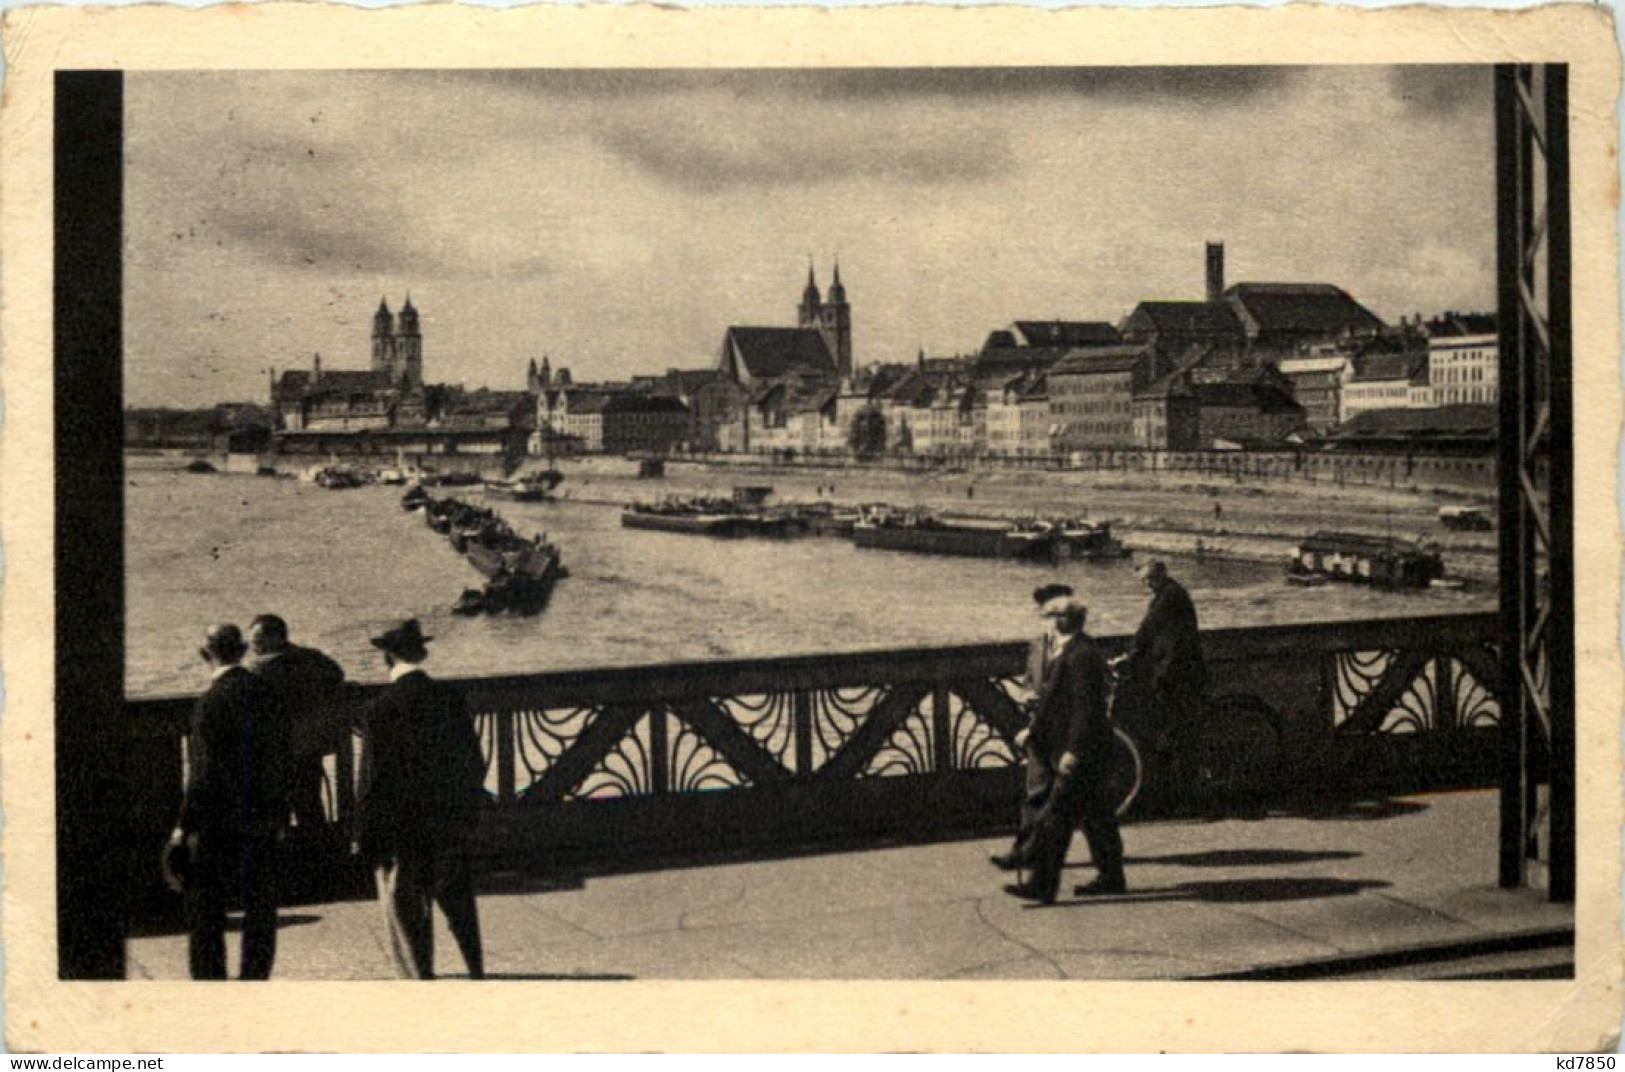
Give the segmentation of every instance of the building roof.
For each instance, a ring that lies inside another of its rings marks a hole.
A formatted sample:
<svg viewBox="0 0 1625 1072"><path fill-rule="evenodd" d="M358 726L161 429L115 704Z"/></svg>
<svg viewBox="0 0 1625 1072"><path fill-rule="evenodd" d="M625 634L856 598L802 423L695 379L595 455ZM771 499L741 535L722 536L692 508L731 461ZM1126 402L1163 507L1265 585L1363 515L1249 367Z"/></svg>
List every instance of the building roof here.
<svg viewBox="0 0 1625 1072"><path fill-rule="evenodd" d="M451 396L446 400L454 413L507 413L521 406L529 407L534 399L528 392L488 390L483 388L472 392L462 392Z"/></svg>
<svg viewBox="0 0 1625 1072"><path fill-rule="evenodd" d="M822 336L816 329L795 328L733 326L728 329L724 345L724 360L736 353L750 379L766 379L783 375L795 369L810 369L834 374L836 367Z"/></svg>
<svg viewBox="0 0 1625 1072"><path fill-rule="evenodd" d="M1423 353L1377 353L1363 356L1356 364L1353 382L1360 383L1401 380L1412 380L1420 373L1425 379L1427 366L1427 355Z"/></svg>
<svg viewBox="0 0 1625 1072"><path fill-rule="evenodd" d="M1243 309L1261 333L1279 333L1329 335L1373 332L1384 327L1382 321L1340 288L1329 284L1309 283L1239 283L1225 291L1228 300Z"/></svg>
<svg viewBox="0 0 1625 1072"><path fill-rule="evenodd" d="M1343 356L1333 356L1331 357L1288 358L1279 362L1278 367L1282 374L1289 376L1322 373L1341 373L1349 363L1348 358Z"/></svg>
<svg viewBox="0 0 1625 1072"><path fill-rule="evenodd" d="M658 396L686 397L716 379L719 374L715 368L708 369L670 369L652 385L652 393Z"/></svg>
<svg viewBox="0 0 1625 1072"><path fill-rule="evenodd" d="M1147 325L1156 332L1240 335L1242 328L1232 307L1224 302L1188 301L1141 301L1129 315L1129 322L1138 322L1136 326Z"/></svg>
<svg viewBox="0 0 1625 1072"><path fill-rule="evenodd" d="M587 391L585 392L572 392L569 397L568 407L568 416L602 415L610 399L618 396L603 392Z"/></svg>
<svg viewBox="0 0 1625 1072"><path fill-rule="evenodd" d="M1422 328L1430 339L1444 339L1471 336L1493 335L1497 333L1497 317L1493 314L1447 312L1442 316L1429 321Z"/></svg>
<svg viewBox="0 0 1625 1072"><path fill-rule="evenodd" d="M283 373L276 386L275 395L278 401L291 400L319 394L349 394L392 391L398 387L387 372L368 370L324 370L318 379L312 371L290 370Z"/></svg>
<svg viewBox="0 0 1625 1072"><path fill-rule="evenodd" d="M1111 345L1121 342L1121 336L1115 326L1106 322L1049 320L1045 321L1016 321L1013 325L1013 332L1027 346L1066 346L1070 347Z"/></svg>
<svg viewBox="0 0 1625 1072"><path fill-rule="evenodd" d="M619 393L605 396L600 411L605 414L658 414L663 413L684 415L688 414L688 408L680 399L668 396L645 395L630 393Z"/></svg>
<svg viewBox="0 0 1625 1072"><path fill-rule="evenodd" d="M1494 438L1498 428L1498 408L1493 404L1454 404L1441 407L1369 410L1354 415L1333 434L1332 438L1339 441L1375 438L1407 438L1426 439L1449 438Z"/></svg>
<svg viewBox="0 0 1625 1072"><path fill-rule="evenodd" d="M1191 384L1191 390L1201 406L1235 408L1240 407L1255 408L1265 413L1302 413L1304 408L1288 393L1270 383L1217 382Z"/></svg>
<svg viewBox="0 0 1625 1072"><path fill-rule="evenodd" d="M1141 365L1148 353L1147 347L1139 345L1118 345L1109 347L1074 350L1050 368L1049 376L1090 375L1132 371Z"/></svg>
<svg viewBox="0 0 1625 1072"><path fill-rule="evenodd" d="M975 358L970 371L978 379L1009 373L1032 371L1046 371L1076 348L1065 345L1040 346L1012 346L985 347Z"/></svg>

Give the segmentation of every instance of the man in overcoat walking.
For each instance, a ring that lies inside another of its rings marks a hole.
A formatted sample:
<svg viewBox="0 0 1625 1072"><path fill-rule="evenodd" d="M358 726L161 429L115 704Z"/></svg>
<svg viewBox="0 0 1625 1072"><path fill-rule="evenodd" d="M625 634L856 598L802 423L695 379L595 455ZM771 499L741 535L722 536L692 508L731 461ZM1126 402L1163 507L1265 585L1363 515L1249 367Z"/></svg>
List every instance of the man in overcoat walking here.
<svg viewBox="0 0 1625 1072"><path fill-rule="evenodd" d="M374 870L397 972L404 978L434 979L432 904L440 905L472 979L484 978L483 952L469 857L470 842L483 800L484 764L475 728L460 693L432 679L421 667L429 652L418 621L411 618L372 640L388 664L392 684L362 711L363 742L358 793L357 849Z"/></svg>
<svg viewBox="0 0 1625 1072"><path fill-rule="evenodd" d="M1010 851L991 856L989 861L1001 870L1012 871L1021 866L1027 852L1033 825L1050 790L1053 772L1043 757L1033 750L1030 725L1016 735L1015 742L1023 762L1024 790L1017 833ZM1041 691L1045 674L1063 639L1054 628L1055 619L1044 617L1044 608L1051 600L1073 596L1074 588L1064 584L1046 584L1034 590L1033 599L1041 624L1040 631L1029 646L1026 681L1035 696ZM1036 708L1036 699L1029 704L1029 717Z"/></svg>
<svg viewBox="0 0 1625 1072"><path fill-rule="evenodd" d="M1053 620L1061 641L1047 668L1030 730L1029 747L1054 772L1049 791L1033 823L1022 865L1031 870L1029 880L1004 887L1011 895L1048 904L1056 899L1062 869L1073 831L1081 822L1098 875L1094 882L1075 888L1080 896L1125 892L1122 842L1115 815L1115 805L1105 778L1113 752L1105 659L1084 632L1088 609L1074 597L1060 596L1045 603L1043 615Z"/></svg>
<svg viewBox="0 0 1625 1072"><path fill-rule="evenodd" d="M276 847L287 813L284 794L285 726L275 695L240 663L247 648L237 626L223 623L210 630L199 653L213 669L211 684L195 705L188 741L187 772L183 805L164 857L166 880L185 895L191 978L221 980L227 977L225 935L227 904L236 898L244 909L240 979L269 979L275 958L277 919Z"/></svg>

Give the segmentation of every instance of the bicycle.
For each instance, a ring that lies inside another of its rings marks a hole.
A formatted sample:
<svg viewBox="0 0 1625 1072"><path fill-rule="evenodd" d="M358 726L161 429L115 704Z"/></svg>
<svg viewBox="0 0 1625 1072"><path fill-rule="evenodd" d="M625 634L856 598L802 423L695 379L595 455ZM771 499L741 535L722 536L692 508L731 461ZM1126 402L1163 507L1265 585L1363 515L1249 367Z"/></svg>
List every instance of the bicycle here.
<svg viewBox="0 0 1625 1072"><path fill-rule="evenodd" d="M1280 771L1282 729L1280 715L1260 697L1245 693L1204 696L1196 714L1151 742L1152 729L1140 723L1132 708L1121 717L1115 701L1119 676L1114 665L1109 681L1115 749L1106 777L1118 802L1116 813L1121 818L1145 798L1181 811L1226 813L1236 804L1256 804L1275 790Z"/></svg>

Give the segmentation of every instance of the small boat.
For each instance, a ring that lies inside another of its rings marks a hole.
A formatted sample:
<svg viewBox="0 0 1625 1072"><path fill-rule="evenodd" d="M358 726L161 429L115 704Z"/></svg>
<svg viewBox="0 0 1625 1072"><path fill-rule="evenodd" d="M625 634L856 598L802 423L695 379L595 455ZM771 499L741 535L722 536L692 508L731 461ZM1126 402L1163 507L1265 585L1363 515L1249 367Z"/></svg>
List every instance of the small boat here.
<svg viewBox="0 0 1625 1072"><path fill-rule="evenodd" d="M1061 536L1056 548L1058 556L1089 561L1098 561L1127 558L1131 552L1112 532L1112 523L1108 521L1094 523L1073 519L1067 519L1052 523Z"/></svg>
<svg viewBox="0 0 1625 1072"><path fill-rule="evenodd" d="M186 466L184 471L195 474L213 474L218 472L217 468L205 459L195 459Z"/></svg>
<svg viewBox="0 0 1625 1072"><path fill-rule="evenodd" d="M345 467L327 467L317 471L314 482L319 486L332 490L340 490L361 487L366 482L360 473Z"/></svg>
<svg viewBox="0 0 1625 1072"><path fill-rule="evenodd" d="M465 472L454 472L441 475L437 482L444 486L470 486L481 483L481 478L477 473Z"/></svg>
<svg viewBox="0 0 1625 1072"><path fill-rule="evenodd" d="M470 543L466 554L469 561L487 580L483 595L483 610L488 613L507 611L534 613L542 609L550 597L553 585L563 576L562 557L558 547L539 537L535 540L511 549L494 549L480 543ZM466 591L459 605L471 602Z"/></svg>
<svg viewBox="0 0 1625 1072"><path fill-rule="evenodd" d="M544 501L563 480L565 475L556 470L547 470L542 472L527 474L516 479L489 481L484 482L484 491L487 495L512 501L527 502Z"/></svg>
<svg viewBox="0 0 1625 1072"><path fill-rule="evenodd" d="M1433 549L1410 541L1334 531L1320 531L1301 541L1287 568L1288 583L1305 583L1294 578L1323 577L1329 580L1398 588L1426 588L1445 573L1442 557Z"/></svg>
<svg viewBox="0 0 1625 1072"><path fill-rule="evenodd" d="M1445 506L1438 509L1438 521L1447 529L1454 531L1490 531L1494 527L1487 509L1474 506Z"/></svg>
<svg viewBox="0 0 1625 1072"><path fill-rule="evenodd" d="M401 503L403 510L410 512L422 508L430 501L430 497L424 487L420 484L414 484L402 496Z"/></svg>
<svg viewBox="0 0 1625 1072"><path fill-rule="evenodd" d="M644 458L639 461L638 479L656 479L665 477L665 460L661 458Z"/></svg>

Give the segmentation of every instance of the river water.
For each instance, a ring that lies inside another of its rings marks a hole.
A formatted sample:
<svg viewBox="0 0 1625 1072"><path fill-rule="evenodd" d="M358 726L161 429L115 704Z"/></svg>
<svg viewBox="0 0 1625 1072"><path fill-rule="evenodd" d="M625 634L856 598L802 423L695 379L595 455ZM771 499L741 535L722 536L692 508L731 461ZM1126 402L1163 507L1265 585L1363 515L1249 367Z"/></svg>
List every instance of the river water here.
<svg viewBox="0 0 1625 1072"><path fill-rule="evenodd" d="M295 641L328 650L357 681L382 681L385 669L368 639L393 619L415 615L433 637L431 667L445 677L1022 639L1032 631L1031 588L1047 581L1071 582L1091 605L1091 633L1132 631L1148 599L1127 562L1042 565L861 550L842 540L732 541L620 528L617 503L668 489L721 491L752 478L694 471L657 486L614 473L572 474L561 503L496 505L521 533L545 531L561 545L568 570L545 612L535 617L456 617L448 608L479 576L415 514L400 510L400 488L374 487L332 492L296 480L179 473L175 459L129 458L126 478L127 690L135 697L195 692L208 680L196 648L208 625L274 611L289 620ZM1482 587L1458 591L1388 592L1340 585L1304 590L1284 585L1277 565L1170 560L1170 568L1191 589L1206 627L1491 610L1494 594ZM881 474L835 489L841 499L964 503L968 485ZM1206 515L1212 497L1167 493L1158 501L1129 489L1091 493L1091 516ZM1296 503L1289 493L1243 496L1226 491L1227 517L1286 510L1312 521L1321 505ZM772 478L784 498L815 499L822 475ZM981 486L975 505L1022 505L1022 485ZM1433 508L1423 501L1401 506L1423 520ZM469 501L482 501L477 487L452 492Z"/></svg>

